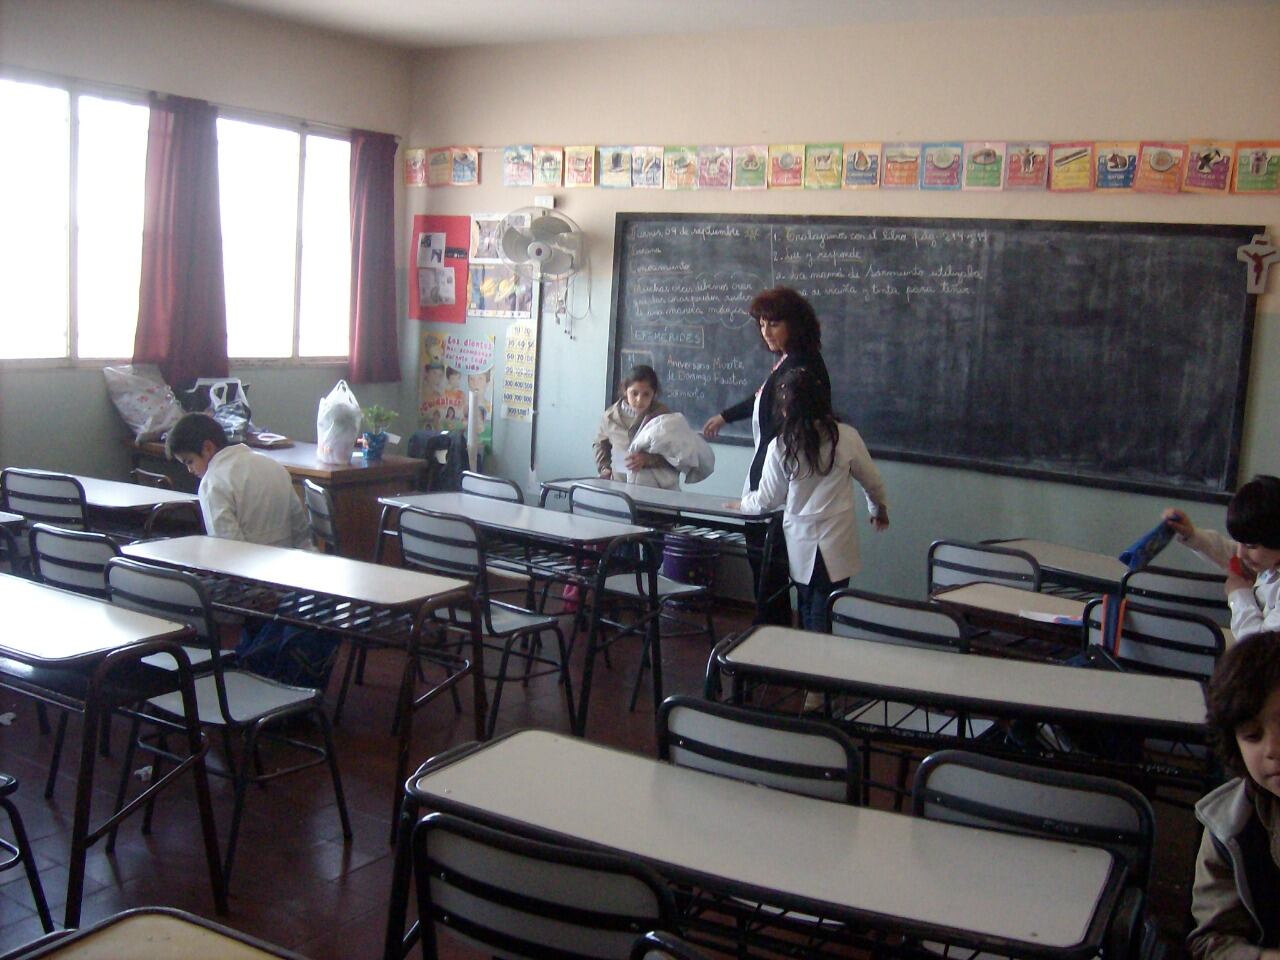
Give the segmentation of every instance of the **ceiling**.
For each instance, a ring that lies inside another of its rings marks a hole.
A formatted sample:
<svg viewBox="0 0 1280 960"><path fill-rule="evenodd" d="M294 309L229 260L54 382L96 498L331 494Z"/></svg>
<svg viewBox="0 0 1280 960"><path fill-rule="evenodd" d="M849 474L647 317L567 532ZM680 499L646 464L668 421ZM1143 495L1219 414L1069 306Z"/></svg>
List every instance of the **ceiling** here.
<svg viewBox="0 0 1280 960"><path fill-rule="evenodd" d="M915 21L1101 13L1156 9L1257 5L1278 0L202 0L412 49L613 37L846 25L874 21Z"/></svg>

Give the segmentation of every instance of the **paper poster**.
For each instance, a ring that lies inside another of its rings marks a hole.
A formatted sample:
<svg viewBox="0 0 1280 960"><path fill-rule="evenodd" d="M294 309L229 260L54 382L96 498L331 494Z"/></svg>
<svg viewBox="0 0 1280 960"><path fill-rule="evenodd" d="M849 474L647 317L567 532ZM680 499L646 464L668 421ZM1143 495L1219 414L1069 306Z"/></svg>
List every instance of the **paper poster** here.
<svg viewBox="0 0 1280 960"><path fill-rule="evenodd" d="M952 190L959 189L961 184L963 144L958 142L923 143L920 183L921 189L940 190Z"/></svg>
<svg viewBox="0 0 1280 960"><path fill-rule="evenodd" d="M966 190L1000 190L1003 186L1006 146L1004 142L972 141L964 143L963 154L963 179L962 188Z"/></svg>
<svg viewBox="0 0 1280 960"><path fill-rule="evenodd" d="M595 187L596 179L596 148L592 145L581 145L579 146L565 146L564 151L564 187L571 188Z"/></svg>
<svg viewBox="0 0 1280 960"><path fill-rule="evenodd" d="M630 146L607 146L599 148L599 185L603 188L625 189L632 187L632 150Z"/></svg>
<svg viewBox="0 0 1280 960"><path fill-rule="evenodd" d="M422 362L419 397L419 421L421 427L434 430L465 431L468 425L470 404L467 395L472 392L476 396L474 408L480 421L476 429L478 441L492 446L493 377L495 336L476 338L442 334L423 330L420 355Z"/></svg>
<svg viewBox="0 0 1280 960"><path fill-rule="evenodd" d="M778 144L769 146L769 165L768 188L773 189L798 189L803 187L805 148L803 144Z"/></svg>
<svg viewBox="0 0 1280 960"><path fill-rule="evenodd" d="M502 214L474 214L472 218L469 255L472 262L502 262L499 247L501 226L504 218Z"/></svg>
<svg viewBox="0 0 1280 960"><path fill-rule="evenodd" d="M768 165L768 147L764 145L735 146L732 151L733 167L732 190L765 190Z"/></svg>
<svg viewBox="0 0 1280 960"><path fill-rule="evenodd" d="M1136 171L1139 144L1135 141L1099 142L1095 144L1095 188L1100 191L1116 191L1131 190Z"/></svg>
<svg viewBox="0 0 1280 960"><path fill-rule="evenodd" d="M882 187L900 189L909 188L913 189L919 186L922 145L918 143L888 143L883 146L883 162Z"/></svg>
<svg viewBox="0 0 1280 960"><path fill-rule="evenodd" d="M1134 190L1142 192L1174 194L1179 193L1188 149L1184 143L1144 142L1139 145L1137 169L1134 180Z"/></svg>
<svg viewBox="0 0 1280 960"><path fill-rule="evenodd" d="M1048 144L1044 142L1010 142L1007 147L1005 189L1042 190L1047 188L1048 154Z"/></svg>
<svg viewBox="0 0 1280 960"><path fill-rule="evenodd" d="M416 320L456 323L465 323L466 309L465 298L462 294L468 284L468 255L471 237L471 218L464 216L416 215L413 220L409 286L409 316Z"/></svg>
<svg viewBox="0 0 1280 960"><path fill-rule="evenodd" d="M874 189L880 186L881 142L853 142L843 144L843 188L848 189Z"/></svg>
<svg viewBox="0 0 1280 960"><path fill-rule="evenodd" d="M1234 193L1260 193L1269 194L1280 193L1280 140L1239 142L1236 146L1236 173L1232 188Z"/></svg>
<svg viewBox="0 0 1280 960"><path fill-rule="evenodd" d="M1235 150L1235 143L1219 141L1202 140L1188 142L1188 155L1183 177L1182 190L1189 192L1206 192L1224 194L1230 189L1231 173Z"/></svg>
<svg viewBox="0 0 1280 960"><path fill-rule="evenodd" d="M805 189L839 189L841 185L842 157L842 145L837 143L807 144L805 148L805 166L804 185Z"/></svg>
<svg viewBox="0 0 1280 960"><path fill-rule="evenodd" d="M534 181L533 176L534 165L532 145L509 145L503 149L503 185L510 187L532 186Z"/></svg>
<svg viewBox="0 0 1280 960"><path fill-rule="evenodd" d="M503 263L472 263L469 272L469 291L467 305L467 315L472 316L528 319L532 317L533 294L533 280L516 274Z"/></svg>
<svg viewBox="0 0 1280 960"><path fill-rule="evenodd" d="M562 182L563 152L562 147L542 146L533 146L534 174L534 185L560 187Z"/></svg>
<svg viewBox="0 0 1280 960"><path fill-rule="evenodd" d="M453 156L451 147L429 149L427 156L427 186L445 186L451 183Z"/></svg>
<svg viewBox="0 0 1280 960"><path fill-rule="evenodd" d="M697 185L697 148L693 146L670 146L664 148L664 188L668 190L684 190L695 189Z"/></svg>
<svg viewBox="0 0 1280 960"><path fill-rule="evenodd" d="M471 147L452 147L451 152L451 176L450 183L454 186L478 186L479 156L478 149Z"/></svg>
<svg viewBox="0 0 1280 960"><path fill-rule="evenodd" d="M732 179L732 148L728 146L718 146L713 145L697 147L698 179L698 189L719 190L730 190Z"/></svg>
<svg viewBox="0 0 1280 960"><path fill-rule="evenodd" d="M404 186L425 186L427 182L427 150L423 148L409 148L404 151Z"/></svg>
<svg viewBox="0 0 1280 960"><path fill-rule="evenodd" d="M502 415L504 419L520 422L530 422L532 418L537 359L537 347L536 328L532 322L513 323L507 330L504 363L504 380L502 396Z"/></svg>
<svg viewBox="0 0 1280 960"><path fill-rule="evenodd" d="M1087 191L1093 189L1094 147L1093 142L1078 141L1074 142L1057 142L1050 145L1050 190L1068 192Z"/></svg>
<svg viewBox="0 0 1280 960"><path fill-rule="evenodd" d="M642 189L661 189L663 185L663 146L632 146L632 187Z"/></svg>

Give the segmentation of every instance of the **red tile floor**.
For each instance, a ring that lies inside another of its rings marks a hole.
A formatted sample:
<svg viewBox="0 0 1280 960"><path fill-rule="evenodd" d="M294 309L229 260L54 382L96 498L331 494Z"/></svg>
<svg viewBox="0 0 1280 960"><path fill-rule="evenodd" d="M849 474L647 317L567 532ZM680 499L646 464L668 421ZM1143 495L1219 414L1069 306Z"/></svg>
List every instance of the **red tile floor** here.
<svg viewBox="0 0 1280 960"><path fill-rule="evenodd" d="M189 784L182 784L162 795L151 836L142 836L138 817L125 822L114 856L107 856L99 845L90 852L82 922L88 924L122 910L143 905L167 905L200 914L318 960L360 960L381 956L393 853L388 843L394 751L389 725L400 661L393 651L370 655L365 686L352 688L342 726L334 732L354 833L353 841L344 845L327 773L320 767L250 790L232 884L229 917L214 916ZM0 723L0 770L21 778L18 799L56 919L60 919L66 883L77 725L74 719L55 797L45 802L42 791L52 737L39 735L32 703L0 690L0 715L15 714L8 724ZM1160 803L1151 899L1158 922L1176 957L1186 925L1191 871L1199 833L1189 810ZM652 703L645 692L634 714L626 710L637 666L638 644L615 648L612 669L598 669L587 736L594 740L647 754L654 752ZM511 684L503 698L499 732L532 725L568 731L559 685L550 677L533 680L527 689ZM464 712L458 715L445 697L418 714L412 755L416 762L473 737L464 690ZM0 954L41 933L21 869L0 874ZM664 662L667 693L699 693L708 650L703 638L668 641ZM115 723L113 757L100 762L96 802L107 811L119 773L126 724ZM220 836L224 836L232 798L228 781L212 779ZM741 611L728 611L716 619L721 634L747 626ZM442 938L442 950L451 958L477 955ZM887 797L873 797L874 804L887 804Z"/></svg>

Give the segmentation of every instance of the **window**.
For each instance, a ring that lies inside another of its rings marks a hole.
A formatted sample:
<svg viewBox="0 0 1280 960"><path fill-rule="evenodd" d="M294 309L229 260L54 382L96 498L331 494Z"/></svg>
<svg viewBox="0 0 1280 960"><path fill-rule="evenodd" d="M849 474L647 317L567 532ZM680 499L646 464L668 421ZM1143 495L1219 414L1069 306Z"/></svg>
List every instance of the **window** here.
<svg viewBox="0 0 1280 960"><path fill-rule="evenodd" d="M0 151L0 325L0 359L118 359L132 355L140 277L149 110L142 97L107 96L66 85L0 78L0 129L6 130L6 149ZM349 199L349 143L339 136L317 134L300 127L224 118L218 121L219 171L229 355L234 358L345 357L348 353L350 252Z"/></svg>

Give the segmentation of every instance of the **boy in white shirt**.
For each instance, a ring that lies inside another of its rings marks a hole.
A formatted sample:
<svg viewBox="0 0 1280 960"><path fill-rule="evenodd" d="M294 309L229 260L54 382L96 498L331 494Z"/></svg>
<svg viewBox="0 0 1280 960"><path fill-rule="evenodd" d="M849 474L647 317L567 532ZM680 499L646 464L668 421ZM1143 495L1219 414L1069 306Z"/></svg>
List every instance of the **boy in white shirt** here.
<svg viewBox="0 0 1280 960"><path fill-rule="evenodd" d="M1237 641L1262 632L1280 630L1280 477L1259 474L1240 488L1228 503L1226 525L1232 539L1196 527L1185 513L1172 507L1164 511L1163 518L1183 543L1226 571L1225 591L1231 612L1231 628Z"/></svg>
<svg viewBox="0 0 1280 960"><path fill-rule="evenodd" d="M185 416L170 430L165 444L169 457L178 460L200 481L198 494L206 529L212 536L274 546L315 549L306 510L294 492L290 475L282 465L242 444L230 444L221 425L205 414L192 413Z"/></svg>

